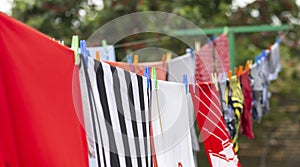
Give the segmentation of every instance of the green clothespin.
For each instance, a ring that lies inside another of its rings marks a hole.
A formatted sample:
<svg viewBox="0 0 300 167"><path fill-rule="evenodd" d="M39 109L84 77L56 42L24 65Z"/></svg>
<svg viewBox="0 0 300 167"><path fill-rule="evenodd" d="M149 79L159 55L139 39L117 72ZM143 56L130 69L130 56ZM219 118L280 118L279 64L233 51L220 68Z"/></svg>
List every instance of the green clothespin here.
<svg viewBox="0 0 300 167"><path fill-rule="evenodd" d="M71 48L74 52L75 61L75 65L78 65L79 63L79 57L78 53L79 43L79 39L78 35L73 35L72 37L72 41Z"/></svg>
<svg viewBox="0 0 300 167"><path fill-rule="evenodd" d="M228 34L229 30L230 29L226 26L225 25L223 32L223 34Z"/></svg>
<svg viewBox="0 0 300 167"><path fill-rule="evenodd" d="M158 82L157 77L156 68L154 67L152 67L152 78L154 81L154 85L156 90L158 87Z"/></svg>

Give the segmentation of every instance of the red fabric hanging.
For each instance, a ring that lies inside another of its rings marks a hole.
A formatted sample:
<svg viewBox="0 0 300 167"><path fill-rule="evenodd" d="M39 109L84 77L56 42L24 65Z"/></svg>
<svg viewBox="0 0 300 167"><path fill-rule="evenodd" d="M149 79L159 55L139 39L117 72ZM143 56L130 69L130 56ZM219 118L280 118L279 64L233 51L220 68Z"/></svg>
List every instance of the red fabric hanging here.
<svg viewBox="0 0 300 167"><path fill-rule="evenodd" d="M72 78L74 67L74 54L70 49L59 44L48 37L25 25L9 17L0 12L0 109L0 166L23 167L48 167L81 167L88 166L88 156L86 139L84 129L80 122L73 103L72 90Z"/></svg>
<svg viewBox="0 0 300 167"><path fill-rule="evenodd" d="M227 72L230 68L230 64L229 51L228 38L226 34L221 34L216 40L201 47L199 52L195 53L197 54L196 59L196 64L195 75L196 81L202 82L206 82L211 81L210 74L214 73L215 70L216 73L220 73ZM216 69L214 70L214 64L215 62L215 67ZM215 58L215 60L214 61L213 54Z"/></svg>
<svg viewBox="0 0 300 167"><path fill-rule="evenodd" d="M198 83L195 87L195 93L194 93L192 84L190 87L195 112L202 139L206 152L211 167L228 166L240 166L237 156L235 152L228 133L227 131L220 104L219 94L214 85L210 83Z"/></svg>

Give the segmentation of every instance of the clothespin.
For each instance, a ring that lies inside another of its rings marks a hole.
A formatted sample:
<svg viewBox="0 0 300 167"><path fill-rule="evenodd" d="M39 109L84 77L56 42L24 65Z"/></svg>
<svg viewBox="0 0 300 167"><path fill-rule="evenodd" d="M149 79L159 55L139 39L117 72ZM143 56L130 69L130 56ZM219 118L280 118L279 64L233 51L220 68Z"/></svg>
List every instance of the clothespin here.
<svg viewBox="0 0 300 167"><path fill-rule="evenodd" d="M276 43L278 43L279 45L280 41L280 37L278 35L276 38Z"/></svg>
<svg viewBox="0 0 300 167"><path fill-rule="evenodd" d="M171 53L167 53L166 58L167 63L170 63L171 62L172 54Z"/></svg>
<svg viewBox="0 0 300 167"><path fill-rule="evenodd" d="M249 65L250 61L248 59L245 66L245 71L248 72L250 68L250 63Z"/></svg>
<svg viewBox="0 0 300 167"><path fill-rule="evenodd" d="M226 25L223 30L223 34L228 34L229 30L229 29Z"/></svg>
<svg viewBox="0 0 300 167"><path fill-rule="evenodd" d="M238 75L238 68L236 66L234 69L234 75Z"/></svg>
<svg viewBox="0 0 300 167"><path fill-rule="evenodd" d="M84 57L86 65L86 68L88 68L88 56L90 56L88 50L87 51L86 41L84 40L80 40L80 52Z"/></svg>
<svg viewBox="0 0 300 167"><path fill-rule="evenodd" d="M133 63L136 67L138 64L138 59L139 61L138 56L139 55L134 55L133 62Z"/></svg>
<svg viewBox="0 0 300 167"><path fill-rule="evenodd" d="M102 40L102 46L104 49L105 53L103 58L105 59L103 60L108 60L108 54L107 45L107 41L106 40Z"/></svg>
<svg viewBox="0 0 300 167"><path fill-rule="evenodd" d="M192 84L193 88L193 92L195 95L196 90L195 89L195 77L192 73L190 76L190 83Z"/></svg>
<svg viewBox="0 0 300 167"><path fill-rule="evenodd" d="M165 70L166 64L166 54L163 54L161 61L162 61L162 66Z"/></svg>
<svg viewBox="0 0 300 167"><path fill-rule="evenodd" d="M187 95L188 93L188 81L187 74L183 74L183 82L185 85L185 89Z"/></svg>
<svg viewBox="0 0 300 167"><path fill-rule="evenodd" d="M156 68L154 67L152 67L152 78L154 81L154 86L156 90L158 87L158 82L157 77Z"/></svg>
<svg viewBox="0 0 300 167"><path fill-rule="evenodd" d="M190 50L189 51L193 59L194 55L194 49L190 48Z"/></svg>
<svg viewBox="0 0 300 167"><path fill-rule="evenodd" d="M138 55L134 55L133 60L134 68L134 72L137 72L138 66Z"/></svg>
<svg viewBox="0 0 300 167"><path fill-rule="evenodd" d="M147 90L151 89L150 88L150 80L151 82L150 75L150 70L148 66L146 66L144 72L144 76L147 77Z"/></svg>
<svg viewBox="0 0 300 167"><path fill-rule="evenodd" d="M133 57L131 53L130 55L126 55L126 57L127 61L130 66L130 71L132 71L132 69Z"/></svg>
<svg viewBox="0 0 300 167"><path fill-rule="evenodd" d="M74 58L75 62L75 65L78 65L79 63L79 58L78 51L79 45L78 47L79 43L79 39L77 35L73 35L72 37L72 41L71 48L74 52L74 56L75 60Z"/></svg>
<svg viewBox="0 0 300 167"><path fill-rule="evenodd" d="M238 75L240 76L243 72L243 66L241 65L239 66Z"/></svg>
<svg viewBox="0 0 300 167"><path fill-rule="evenodd" d="M207 44L210 45L211 41L211 40L208 36L207 40Z"/></svg>
<svg viewBox="0 0 300 167"><path fill-rule="evenodd" d="M218 81L217 74L216 73L212 73L211 75L211 79L215 86L217 91L218 91Z"/></svg>
<svg viewBox="0 0 300 167"><path fill-rule="evenodd" d="M196 41L195 44L195 52L199 52L201 47L201 43L198 41Z"/></svg>
<svg viewBox="0 0 300 167"><path fill-rule="evenodd" d="M229 80L232 76L232 71L230 69L228 72L227 78L229 78Z"/></svg>
<svg viewBox="0 0 300 167"><path fill-rule="evenodd" d="M100 55L99 51L96 51L96 55L95 59L98 61L100 61Z"/></svg>

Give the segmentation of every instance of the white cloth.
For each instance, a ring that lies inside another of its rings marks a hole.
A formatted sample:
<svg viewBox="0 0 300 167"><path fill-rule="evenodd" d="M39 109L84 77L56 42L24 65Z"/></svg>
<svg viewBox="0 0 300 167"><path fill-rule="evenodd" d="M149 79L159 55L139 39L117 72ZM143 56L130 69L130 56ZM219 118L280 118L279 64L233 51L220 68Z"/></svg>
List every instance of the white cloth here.
<svg viewBox="0 0 300 167"><path fill-rule="evenodd" d="M183 79L183 74L192 75L194 76L195 74L195 56L193 56L189 53L186 54L175 58L174 58L171 60L169 68L169 75L168 80L170 81L179 82L181 83Z"/></svg>
<svg viewBox="0 0 300 167"><path fill-rule="evenodd" d="M99 47L101 46L95 47L88 47L87 49L89 50L90 54L91 57L95 59L96 57L96 51L98 51L100 55L100 60L115 61L116 61L116 59L115 50L113 45L108 45L105 47Z"/></svg>
<svg viewBox="0 0 300 167"><path fill-rule="evenodd" d="M158 81L158 90L152 88L152 105L151 109L154 143L158 166L168 167L175 166L184 166L193 167L195 166L193 156L190 131L188 110L187 101L185 90L185 85L180 83L162 81ZM160 118L161 118L162 128L160 125ZM160 111L160 117L159 116L159 109ZM154 83L151 85L154 86Z"/></svg>

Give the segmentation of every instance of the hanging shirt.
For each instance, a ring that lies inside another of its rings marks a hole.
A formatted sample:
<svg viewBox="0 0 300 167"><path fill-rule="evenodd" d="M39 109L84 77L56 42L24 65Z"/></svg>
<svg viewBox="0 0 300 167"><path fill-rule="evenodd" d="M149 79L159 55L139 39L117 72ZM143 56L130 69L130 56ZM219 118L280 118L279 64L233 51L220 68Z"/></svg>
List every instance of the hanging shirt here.
<svg viewBox="0 0 300 167"><path fill-rule="evenodd" d="M152 98L151 117L153 128L153 137L155 148L155 152L157 160L157 163L159 167L177 166L182 167L191 167L195 166L193 158L189 121L189 116L188 111L187 100L185 90L185 85L180 83L162 81L158 81L158 89L155 89L153 82L152 87Z"/></svg>
<svg viewBox="0 0 300 167"><path fill-rule="evenodd" d="M238 152L239 147L238 146L238 137L241 121L241 116L243 112L244 97L243 94L240 83L239 78L238 78L235 76L230 79L230 88L232 93L231 94L231 99L232 107L234 110L234 123L236 132L233 137L232 140L233 145L236 153L237 152Z"/></svg>
<svg viewBox="0 0 300 167"><path fill-rule="evenodd" d="M278 78L278 74L281 70L280 55L280 46L279 42L277 42L271 46L270 49L270 54L267 59L268 63L268 68L269 72L268 79L270 81L276 80Z"/></svg>
<svg viewBox="0 0 300 167"><path fill-rule="evenodd" d="M98 62L89 58L87 71L88 75L88 85L91 99L91 114L85 112L85 116L92 120L93 127L94 139L89 141L96 141L96 148L89 152L95 152L96 155L90 157L95 158L98 166L151 166L152 159L151 157L149 123L149 116L148 107L149 105L147 93L147 79L134 73L126 71L117 67L111 66L103 62Z"/></svg>
<svg viewBox="0 0 300 167"><path fill-rule="evenodd" d="M221 34L215 41L207 43L207 44L200 48L200 51L196 53L196 64L195 75L196 81L202 82L206 82L211 80L210 75L211 74L215 72L218 73L226 72L230 69L229 48L228 42L228 38L226 34Z"/></svg>
<svg viewBox="0 0 300 167"><path fill-rule="evenodd" d="M196 119L197 117L198 124L206 152L206 154L210 163L210 166L215 167L222 167L224 166L229 167L233 167L240 166L240 164L231 142L230 137L227 132L225 123L222 114L222 110L220 104L219 98L219 94L214 85L210 83L198 83L196 86L195 94L194 91L189 91L191 92L196 114ZM192 86L190 86L190 90L194 90Z"/></svg>
<svg viewBox="0 0 300 167"><path fill-rule="evenodd" d="M252 111L253 118L259 122L261 121L263 115L267 113L270 109L269 104L269 98L271 97L271 93L268 91L269 81L268 76L269 76L267 60L266 59L266 54L264 50L264 52L256 58L258 59L255 64L251 66L251 71L250 73L253 80L253 86L252 84L253 92L253 113Z"/></svg>
<svg viewBox="0 0 300 167"><path fill-rule="evenodd" d="M252 90L250 82L249 71L246 71L246 70L241 74L240 78L240 82L242 87L243 96L244 96L243 112L241 116L241 130L242 134L246 136L250 139L253 140L254 138L254 134L252 130L252 117L251 113L252 107Z"/></svg>

